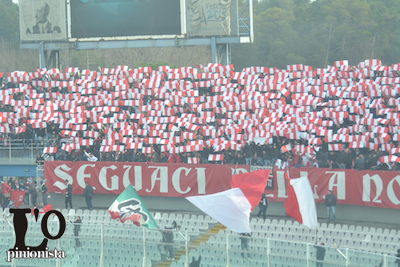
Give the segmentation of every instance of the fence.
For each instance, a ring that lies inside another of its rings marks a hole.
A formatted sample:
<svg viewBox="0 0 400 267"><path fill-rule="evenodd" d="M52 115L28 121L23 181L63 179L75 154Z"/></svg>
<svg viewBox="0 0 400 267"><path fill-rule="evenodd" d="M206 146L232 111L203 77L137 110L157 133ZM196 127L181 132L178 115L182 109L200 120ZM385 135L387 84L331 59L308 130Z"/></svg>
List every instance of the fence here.
<svg viewBox="0 0 400 267"><path fill-rule="evenodd" d="M6 262L6 251L14 246L15 239L10 216L0 220L0 237L2 241L0 245L1 254L0 261L0 266L108 266L169 266L173 267L188 266L193 257L197 260L201 254L201 267L228 266L234 267L252 266L307 267L314 266L318 263L323 263L323 267L332 266L360 267L373 266L394 267L397 258L386 255L376 254L343 248L324 246L325 253L323 262L316 259L317 248L314 244L284 241L278 239L253 237L248 240L248 251L245 246L246 241L236 234L227 234L222 230L212 233L187 226L185 231L171 230L174 238L173 244L162 242L163 238L162 230L138 227L130 223L122 224L116 221L105 224L98 223L94 224L85 223L85 217L80 227L79 235L75 237L74 226L66 215L67 226L64 234L59 240L49 240L48 247L50 251L56 249L65 251L65 258L51 259L14 259L10 262ZM29 226L26 236L26 245L35 246L39 245L44 238L40 226L41 218L36 222L33 216L27 215ZM47 223L50 234L57 235L59 224L55 215ZM168 251L172 251L173 259L167 261ZM171 222L164 222L165 226ZM159 229L165 229L162 225Z"/></svg>
<svg viewBox="0 0 400 267"><path fill-rule="evenodd" d="M25 139L12 139L4 138L0 140L0 164L5 165L30 165L36 164L36 159L37 155L43 155L43 148L47 145L47 141L39 142L35 142L35 140ZM48 141L51 142L51 140Z"/></svg>

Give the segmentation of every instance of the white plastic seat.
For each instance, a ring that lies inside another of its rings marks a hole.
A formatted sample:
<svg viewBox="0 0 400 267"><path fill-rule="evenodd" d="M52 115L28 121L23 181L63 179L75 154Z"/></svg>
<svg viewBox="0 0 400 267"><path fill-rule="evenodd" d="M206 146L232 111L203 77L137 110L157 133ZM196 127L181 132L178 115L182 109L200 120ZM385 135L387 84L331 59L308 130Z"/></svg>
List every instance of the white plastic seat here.
<svg viewBox="0 0 400 267"><path fill-rule="evenodd" d="M70 209L68 213L68 216L75 216L75 210L74 209ZM78 215L78 214L77 213L77 215Z"/></svg>

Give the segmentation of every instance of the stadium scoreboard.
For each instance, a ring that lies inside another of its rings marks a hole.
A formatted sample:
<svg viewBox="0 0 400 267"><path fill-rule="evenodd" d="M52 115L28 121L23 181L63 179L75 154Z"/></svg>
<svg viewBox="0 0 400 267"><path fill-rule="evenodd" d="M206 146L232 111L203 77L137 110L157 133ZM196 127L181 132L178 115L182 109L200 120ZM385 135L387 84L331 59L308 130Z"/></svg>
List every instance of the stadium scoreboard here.
<svg viewBox="0 0 400 267"><path fill-rule="evenodd" d="M21 43L27 43L49 41L65 42L90 41L152 39L202 37L221 36L239 36L239 29L238 0L66 0L20 0L20 37Z"/></svg>

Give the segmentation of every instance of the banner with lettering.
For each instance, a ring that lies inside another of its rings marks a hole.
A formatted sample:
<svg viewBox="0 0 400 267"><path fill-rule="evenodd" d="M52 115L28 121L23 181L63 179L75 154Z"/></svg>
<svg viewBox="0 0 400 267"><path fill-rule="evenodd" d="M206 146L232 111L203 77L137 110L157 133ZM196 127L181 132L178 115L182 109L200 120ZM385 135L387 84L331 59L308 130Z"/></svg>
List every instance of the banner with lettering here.
<svg viewBox="0 0 400 267"><path fill-rule="evenodd" d="M74 194L82 194L87 180L95 189L95 194L120 194L130 182L134 186L139 195L176 197L183 197L216 193L229 189L232 174L253 171L255 167L230 165L208 164L129 163L115 162L76 162L46 161L44 175L50 192L63 192L66 187L64 182L67 178L72 184ZM313 190L314 197L317 203L323 203L328 190L332 190L338 200L338 204L347 204L400 209L400 172L388 171L378 171L366 170L362 171L341 169L305 168L290 168L290 178L297 178L303 176L308 176ZM286 187L287 180L284 175L284 170L275 168L273 177L268 181L266 192L269 200L281 202L287 198Z"/></svg>
<svg viewBox="0 0 400 267"><path fill-rule="evenodd" d="M139 195L156 196L183 197L216 193L231 188L230 185L232 174L250 171L248 166L223 165L211 164L179 164L157 163L134 163L112 162L79 162L45 161L44 177L47 181L47 185L50 192L63 193L66 187L64 180L69 180L73 189L73 194L82 194L87 181L94 189L94 194L120 194L128 184L132 184Z"/></svg>
<svg viewBox="0 0 400 267"><path fill-rule="evenodd" d="M332 190L338 201L338 204L347 204L387 208L400 209L400 172L390 171L381 171L365 170L361 171L344 169L303 168L302 168L290 168L290 178L298 178L302 176L307 176L312 187L313 193L316 203L324 203L324 197L328 192L328 190ZM284 175L285 171L280 169L275 169L274 174L274 188L265 190L269 200L274 201L283 201L287 198L286 187L287 180Z"/></svg>

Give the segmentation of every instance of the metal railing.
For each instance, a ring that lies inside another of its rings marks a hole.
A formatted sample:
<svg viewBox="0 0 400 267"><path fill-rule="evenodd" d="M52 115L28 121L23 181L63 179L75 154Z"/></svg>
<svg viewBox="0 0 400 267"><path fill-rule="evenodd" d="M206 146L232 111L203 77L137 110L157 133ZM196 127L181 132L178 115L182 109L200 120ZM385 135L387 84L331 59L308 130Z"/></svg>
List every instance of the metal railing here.
<svg viewBox="0 0 400 267"><path fill-rule="evenodd" d="M390 267L397 266L395 257L344 248L325 246L324 260L317 259L316 253L317 249L314 244L285 241L269 238L262 238L254 237L249 240L248 246L244 246L240 236L221 233L209 233L205 231L184 231L172 230L174 241L170 243L162 242L162 231L155 229L149 229L128 223L123 224L116 222L110 225L82 223L77 236L73 224L68 221L65 233L59 240L49 240L48 246L49 250L59 249L65 252L65 258L49 259L14 259L10 262L6 261L6 253L0 253L0 266L140 266L161 266L168 262L170 267L188 266L194 257L197 260L201 254L201 266L225 266L229 267L244 266L294 266L298 267L305 266L310 267L322 262L324 266L337 266L354 267L377 266ZM0 236L1 240L0 249L4 252L13 247L15 241L12 222L9 218L0 220ZM29 228L25 239L27 245L34 246L39 245L44 238L40 228L40 219L36 223L33 217L29 219ZM58 231L58 222L50 219L48 225L50 234L56 235ZM171 259L167 259L170 255Z"/></svg>
<svg viewBox="0 0 400 267"><path fill-rule="evenodd" d="M44 147L48 146L49 142L45 140L36 142L32 139L18 139L2 138L0 141L0 165L27 165L36 164L36 159L37 155L42 155Z"/></svg>

